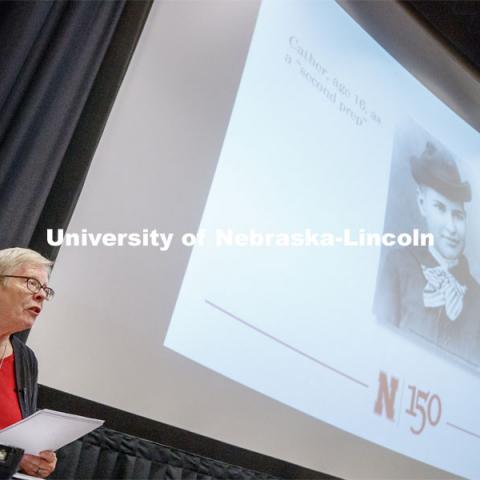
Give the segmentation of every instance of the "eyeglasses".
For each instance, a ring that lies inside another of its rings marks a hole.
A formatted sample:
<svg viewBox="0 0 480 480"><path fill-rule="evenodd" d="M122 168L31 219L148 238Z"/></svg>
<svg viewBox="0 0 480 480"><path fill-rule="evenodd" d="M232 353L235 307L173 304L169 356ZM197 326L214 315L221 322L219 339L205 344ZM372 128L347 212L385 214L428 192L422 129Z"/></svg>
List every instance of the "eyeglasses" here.
<svg viewBox="0 0 480 480"><path fill-rule="evenodd" d="M46 301L50 300L54 297L55 293L53 289L45 285L43 285L36 279L32 277L12 275L0 275L0 277L7 278L18 278L26 280L26 285L29 291L34 294L38 293L42 288L46 295Z"/></svg>

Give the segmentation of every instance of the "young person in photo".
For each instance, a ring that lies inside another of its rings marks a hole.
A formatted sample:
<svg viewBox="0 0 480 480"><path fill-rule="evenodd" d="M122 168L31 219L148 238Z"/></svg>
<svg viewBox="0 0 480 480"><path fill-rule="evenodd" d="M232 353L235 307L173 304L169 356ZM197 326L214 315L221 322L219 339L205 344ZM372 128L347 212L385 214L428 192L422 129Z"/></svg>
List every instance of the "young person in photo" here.
<svg viewBox="0 0 480 480"><path fill-rule="evenodd" d="M465 204L471 200L471 189L468 182L462 181L455 161L447 151L439 149L431 142L427 142L424 152L418 157L410 158L411 173L417 185L417 195L416 202L427 231L433 235L434 241L432 246L397 248L389 251L378 277L374 306L374 312L378 320L393 325L406 333L419 337L476 367L480 366L480 286L471 274L468 261L464 254L467 223Z"/></svg>

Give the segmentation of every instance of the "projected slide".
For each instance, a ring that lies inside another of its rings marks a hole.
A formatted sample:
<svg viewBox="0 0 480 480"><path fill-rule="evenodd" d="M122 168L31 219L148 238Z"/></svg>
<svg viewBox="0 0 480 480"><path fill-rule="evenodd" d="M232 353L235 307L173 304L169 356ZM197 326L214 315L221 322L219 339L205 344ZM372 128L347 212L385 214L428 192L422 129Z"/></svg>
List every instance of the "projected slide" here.
<svg viewBox="0 0 480 480"><path fill-rule="evenodd" d="M478 214L480 142L478 135L393 59L334 2L289 2L263 1L249 54L198 236L165 341L165 346L227 377L324 422L418 460L459 475L475 478L480 470L480 415L476 400L480 385L480 263Z"/></svg>

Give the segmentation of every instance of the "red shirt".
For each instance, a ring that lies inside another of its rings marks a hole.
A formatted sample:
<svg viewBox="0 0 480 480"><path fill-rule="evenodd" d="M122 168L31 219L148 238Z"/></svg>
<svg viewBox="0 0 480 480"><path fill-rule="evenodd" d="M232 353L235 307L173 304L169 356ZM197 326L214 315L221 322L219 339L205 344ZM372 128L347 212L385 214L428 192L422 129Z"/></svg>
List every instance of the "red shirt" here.
<svg viewBox="0 0 480 480"><path fill-rule="evenodd" d="M12 354L4 359L2 367L0 370L0 430L22 419L22 417L17 395L14 364L14 355Z"/></svg>

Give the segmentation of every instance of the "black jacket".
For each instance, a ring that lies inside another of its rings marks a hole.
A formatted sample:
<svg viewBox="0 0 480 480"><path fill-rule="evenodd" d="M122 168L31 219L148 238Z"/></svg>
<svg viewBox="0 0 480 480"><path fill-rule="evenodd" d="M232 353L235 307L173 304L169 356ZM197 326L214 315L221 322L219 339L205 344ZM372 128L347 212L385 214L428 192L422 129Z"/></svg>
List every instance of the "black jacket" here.
<svg viewBox="0 0 480 480"><path fill-rule="evenodd" d="M19 339L12 335L11 342L13 347L14 355L15 372L17 393L22 416L24 418L33 414L37 408L38 386L37 384L38 374L37 360L32 350L28 347Z"/></svg>

